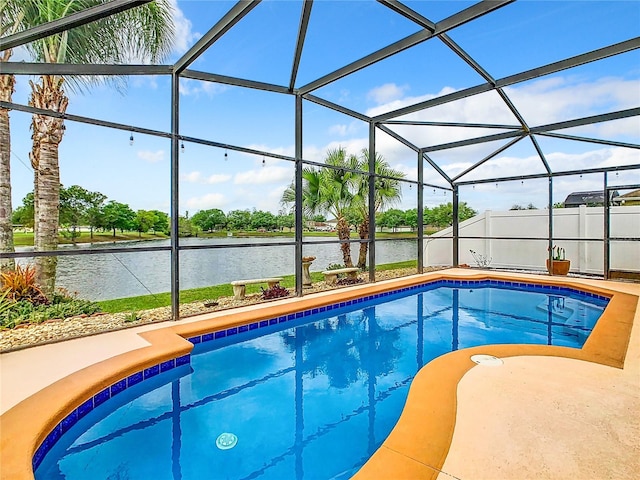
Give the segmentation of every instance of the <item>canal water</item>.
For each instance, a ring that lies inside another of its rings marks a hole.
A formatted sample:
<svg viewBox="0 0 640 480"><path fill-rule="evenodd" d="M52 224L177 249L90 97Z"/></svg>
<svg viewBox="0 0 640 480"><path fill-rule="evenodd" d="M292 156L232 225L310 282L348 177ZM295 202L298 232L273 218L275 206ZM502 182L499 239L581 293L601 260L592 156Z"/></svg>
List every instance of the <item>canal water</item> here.
<svg viewBox="0 0 640 480"><path fill-rule="evenodd" d="M141 252L135 251L124 253L113 253L58 257L56 285L78 293L80 298L97 301L165 292L170 291L170 251ZM289 275L295 272L295 246L270 245L250 248L225 248L180 250L180 290L226 283L234 280ZM376 263L380 264L417 259L417 239L402 239L376 242ZM316 256L310 268L310 272L323 271L331 264L343 263L339 243L320 243L303 247L303 256ZM284 238L188 238L180 240L181 246L234 245L245 243L280 243L290 241ZM168 239L138 242L99 243L91 245L60 246L65 249L90 248L103 249L107 248L165 246L170 244ZM359 244L352 243L352 260L357 261ZM326 242L334 239L311 237L304 240ZM25 252L29 248L16 249ZM34 260L23 259L22 263Z"/></svg>

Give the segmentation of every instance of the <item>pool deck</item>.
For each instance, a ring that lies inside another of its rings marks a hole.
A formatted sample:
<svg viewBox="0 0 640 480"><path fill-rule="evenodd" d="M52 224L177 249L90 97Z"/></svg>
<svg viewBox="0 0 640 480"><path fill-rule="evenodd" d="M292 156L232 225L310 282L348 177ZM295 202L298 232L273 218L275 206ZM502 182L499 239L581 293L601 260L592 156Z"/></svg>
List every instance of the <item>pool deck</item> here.
<svg viewBox="0 0 640 480"><path fill-rule="evenodd" d="M634 284L570 278L566 281L590 289L618 292L613 310L609 306L607 319L581 350L542 346L495 345L452 352L428 363L415 378L402 417L389 437L353 479L534 479L588 478L593 479L636 479L640 468L640 285ZM182 336L229 323L229 312L219 312L174 322L161 323L0 354L0 405L1 479L33 479L29 461L34 448L80 396L114 382L113 368L126 372L157 362L158 355L168 357L190 351L190 343L177 335L166 336L167 330ZM234 310L233 322L240 323L259 314L265 317L282 308L307 308L311 305L359 296L394 285L445 277L454 279L485 274L479 270L453 269L368 285L343 289ZM535 282L559 281L554 277L489 272L492 278ZM501 367L476 366L468 358L474 353L488 353L504 359Z"/></svg>

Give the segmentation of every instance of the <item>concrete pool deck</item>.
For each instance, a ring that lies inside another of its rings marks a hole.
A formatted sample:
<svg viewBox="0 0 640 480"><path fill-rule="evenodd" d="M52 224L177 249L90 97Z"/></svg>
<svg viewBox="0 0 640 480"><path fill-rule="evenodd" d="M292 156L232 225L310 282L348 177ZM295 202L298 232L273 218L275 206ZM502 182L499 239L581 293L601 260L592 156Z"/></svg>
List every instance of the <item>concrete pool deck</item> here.
<svg viewBox="0 0 640 480"><path fill-rule="evenodd" d="M413 425L412 431L399 432L401 441L390 437L356 476L360 478L519 479L524 478L636 478L640 465L640 315L637 307L640 285L570 278L571 284L629 294L625 313L629 318L627 332L604 332L606 336L629 343L623 369L573 358L544 355L521 348L519 353L505 350L504 365L496 368L465 365L460 377L454 379L454 401L450 408L453 420L444 426L444 455L433 462L411 454L411 450L423 447L420 425ZM211 329L223 317L229 317L229 312L220 312L174 322L156 324L12 352L0 355L1 390L0 395L0 412L9 414L1 416L2 464L0 478L30 478L28 471L10 471L4 467L21 408L62 383L68 389L78 388L82 374L95 376L100 366L95 364L109 359L107 366L122 357L138 356L159 340L161 332L154 331L169 328L177 333ZM275 303L262 307L250 307L234 310L234 317L253 316L259 310L268 310L295 305L301 308L313 303L396 284L443 277L454 278L483 275L478 270L453 269L362 287L353 287ZM490 272L491 277L541 282L559 279L543 276L514 275ZM428 365L442 363L442 375L452 375L445 363L439 362L446 354ZM416 411L422 423L427 422L426 412ZM180 343L170 347L185 350L191 347ZM22 439L28 446L38 440ZM458 351L468 357L470 351Z"/></svg>

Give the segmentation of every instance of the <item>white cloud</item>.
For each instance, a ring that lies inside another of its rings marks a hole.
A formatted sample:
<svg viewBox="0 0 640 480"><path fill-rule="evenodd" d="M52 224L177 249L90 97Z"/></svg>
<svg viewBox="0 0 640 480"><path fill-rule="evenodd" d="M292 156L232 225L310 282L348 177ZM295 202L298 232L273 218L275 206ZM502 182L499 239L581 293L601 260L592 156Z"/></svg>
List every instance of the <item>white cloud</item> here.
<svg viewBox="0 0 640 480"><path fill-rule="evenodd" d="M541 125L611 111L636 107L638 103L638 92L640 86L638 80L628 80L620 78L610 77L601 78L595 81L583 81L569 77L555 77L550 79L541 80L520 86L505 88L505 92L509 95L516 106L524 115L530 126Z"/></svg>
<svg viewBox="0 0 640 480"><path fill-rule="evenodd" d="M177 0L168 0L172 8L175 31L174 52L180 54L184 53L194 44L197 39L201 37L201 34L192 31L192 24L190 20L184 16L184 14L177 4Z"/></svg>
<svg viewBox="0 0 640 480"><path fill-rule="evenodd" d="M374 88L368 92L367 97L379 105L388 103L399 99L403 96L405 91L409 89L408 85L399 86L394 83L388 83L381 86Z"/></svg>
<svg viewBox="0 0 640 480"><path fill-rule="evenodd" d="M202 178L202 176L201 172L197 171L192 171L194 172L184 173L180 175L180 180L190 183L200 183Z"/></svg>
<svg viewBox="0 0 640 480"><path fill-rule="evenodd" d="M364 123L359 121L354 121L347 124L337 124L330 126L328 130L329 134L334 135L343 136L352 135L356 134L362 130Z"/></svg>
<svg viewBox="0 0 640 480"><path fill-rule="evenodd" d="M604 148L578 153L552 152L545 155L552 170L557 172L636 164L640 163L640 153L627 148L613 147L611 148ZM504 155L488 161L473 171L461 178L461 180L467 180L479 178L495 178L515 176L525 174L540 173L544 171L540 158L536 155L525 157L508 156ZM471 166L474 162L460 162L447 165L443 168L449 175L454 176Z"/></svg>
<svg viewBox="0 0 640 480"><path fill-rule="evenodd" d="M179 93L186 96L198 96L203 94L209 97L212 97L221 93L229 89L226 85L210 82L189 79L181 78L179 84Z"/></svg>
<svg viewBox="0 0 640 480"><path fill-rule="evenodd" d="M158 150L154 152L145 150L141 150L137 152L138 159L139 158L150 163L156 163L164 160L165 153L164 150Z"/></svg>
<svg viewBox="0 0 640 480"><path fill-rule="evenodd" d="M204 176L201 172L197 171L193 171L185 174L181 174L181 180L189 183L208 184L210 185L224 183L230 180L232 177L231 175L219 174L213 174L209 176Z"/></svg>
<svg viewBox="0 0 640 480"><path fill-rule="evenodd" d="M188 210L193 211L216 208L220 208L221 209L226 206L229 202L227 198L223 194L219 193L210 193L200 197L194 197L190 198L184 202Z"/></svg>
<svg viewBox="0 0 640 480"><path fill-rule="evenodd" d="M407 106L412 105L454 92L456 90L450 87L445 87L435 94L427 94L419 96L400 98L395 99L367 110L366 115L374 117L375 116Z"/></svg>
<svg viewBox="0 0 640 480"><path fill-rule="evenodd" d="M234 178L234 183L237 185L255 185L268 184L289 181L293 178L293 170L294 169L276 166L269 166L269 160L266 160L266 165L257 169L237 173Z"/></svg>

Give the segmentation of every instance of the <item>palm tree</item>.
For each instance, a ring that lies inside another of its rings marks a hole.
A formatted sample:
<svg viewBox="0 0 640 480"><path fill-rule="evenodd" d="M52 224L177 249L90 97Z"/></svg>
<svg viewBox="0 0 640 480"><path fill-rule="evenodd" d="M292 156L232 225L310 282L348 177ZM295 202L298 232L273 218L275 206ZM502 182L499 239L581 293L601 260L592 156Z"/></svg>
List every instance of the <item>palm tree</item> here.
<svg viewBox="0 0 640 480"><path fill-rule="evenodd" d="M401 198L401 189L399 180L407 176L402 172L392 169L380 153L376 153L374 173L377 175L375 179L374 208L375 212L384 210L398 203ZM368 240L370 228L369 207L368 208L369 180L368 175L356 175L356 191L354 203L360 212L362 220L359 226L359 236L361 240ZM362 269L366 268L368 247L368 242L361 242L357 266ZM363 149L357 167L360 171L369 171L369 153L368 149Z"/></svg>
<svg viewBox="0 0 640 480"><path fill-rule="evenodd" d="M172 8L168 0L156 1L25 45L35 62L92 64L99 63L122 63L133 59L156 62L169 54L174 35ZM30 157L34 172L34 203L35 217L34 246L36 251L56 250L58 242L58 219L60 182L59 173L58 148L64 134L64 121L60 118L35 114L32 121L32 133L33 145ZM104 77L42 75L38 83L30 82L31 87L30 106L65 114L69 101L65 89L72 91L81 91L86 87L104 81ZM101 4L107 0L8 0L22 4L24 15L22 22L25 27L31 28ZM55 285L56 257L36 257L38 281L47 295L52 293ZM121 83L122 79L114 78L112 82Z"/></svg>
<svg viewBox="0 0 640 480"><path fill-rule="evenodd" d="M349 171L357 168L358 159L354 156L347 156L345 148L340 147L328 151L325 160L325 164L335 168L325 168L318 170L306 167L303 171L303 188L302 192L303 208L305 214L310 216L319 213L326 213L334 216L337 221L337 234L341 242L341 249L345 266L349 267L353 266L350 247L350 228L347 219L347 213L354 198L353 190L355 186L355 174ZM292 205L295 201L295 190L292 184L283 194L281 202L286 205Z"/></svg>
<svg viewBox="0 0 640 480"><path fill-rule="evenodd" d="M7 253L14 252L12 216L10 161L11 146L9 110L4 108L0 108L0 252ZM19 30L22 18L21 11L18 4L11 4L6 0L0 0L0 36L11 35ZM15 75L0 75L0 101L12 102L12 95L14 91ZM0 259L0 271L13 269L15 265L14 259ZM12 55L12 49L7 49L0 53L0 63L9 61Z"/></svg>

